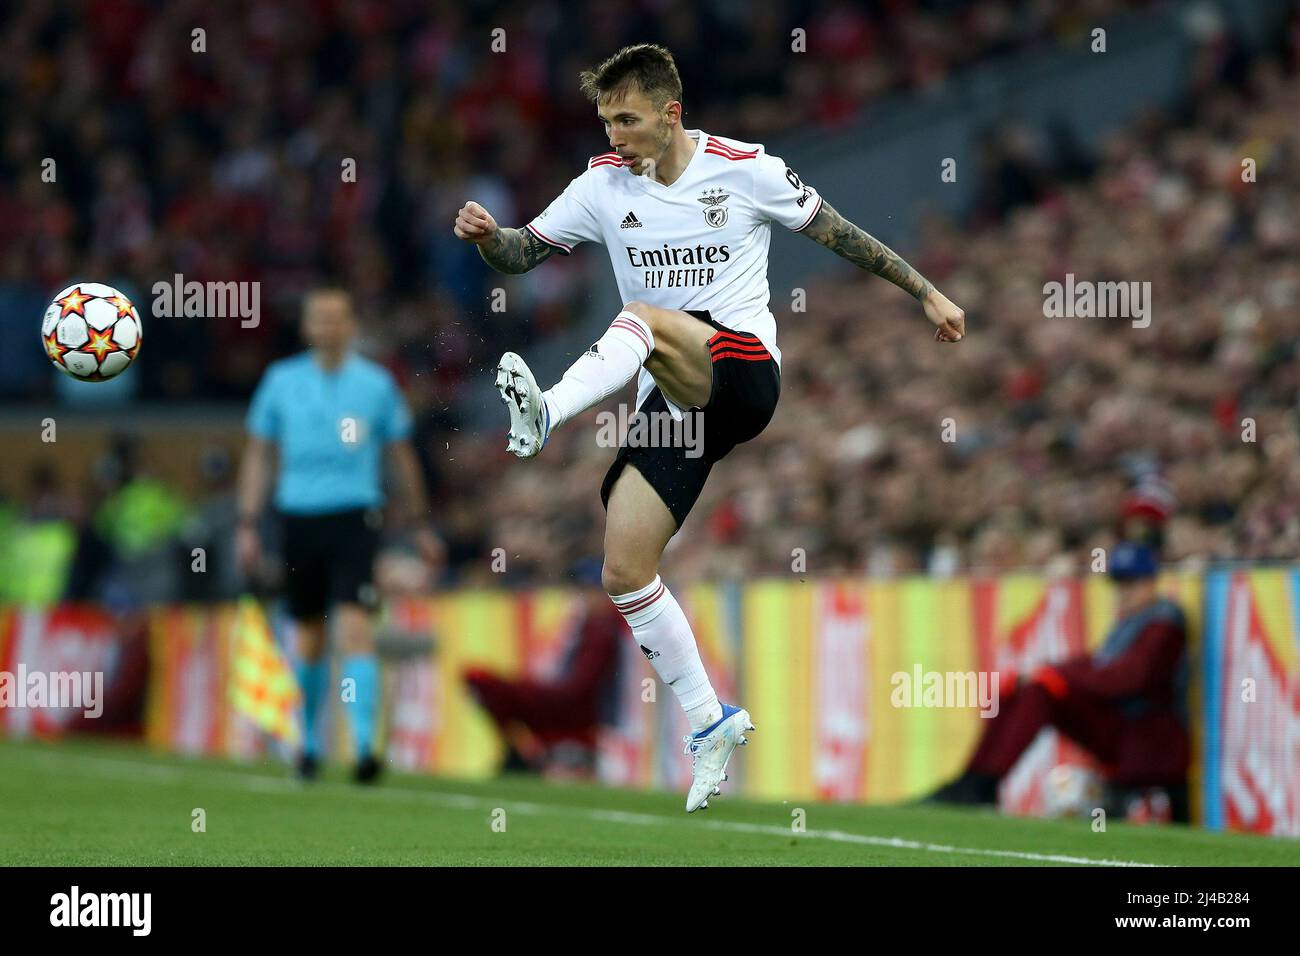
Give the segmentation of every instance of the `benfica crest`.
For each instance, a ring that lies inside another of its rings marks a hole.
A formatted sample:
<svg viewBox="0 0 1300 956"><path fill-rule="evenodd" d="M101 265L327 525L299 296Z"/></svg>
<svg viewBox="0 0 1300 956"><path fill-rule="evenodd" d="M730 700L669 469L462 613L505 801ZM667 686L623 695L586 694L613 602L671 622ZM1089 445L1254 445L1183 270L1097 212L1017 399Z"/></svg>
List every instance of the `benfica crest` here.
<svg viewBox="0 0 1300 956"><path fill-rule="evenodd" d="M720 228L725 225L728 220L728 209L723 205L729 198L729 194L724 193L721 189L713 189L705 192L698 200L705 205L704 214L705 220L711 227Z"/></svg>

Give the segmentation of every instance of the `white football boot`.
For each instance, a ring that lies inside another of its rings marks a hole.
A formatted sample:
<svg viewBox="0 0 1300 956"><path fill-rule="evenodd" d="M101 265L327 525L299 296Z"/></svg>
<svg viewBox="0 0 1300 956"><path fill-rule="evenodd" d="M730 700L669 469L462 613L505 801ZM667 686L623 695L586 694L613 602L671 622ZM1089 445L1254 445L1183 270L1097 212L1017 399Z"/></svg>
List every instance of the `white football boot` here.
<svg viewBox="0 0 1300 956"><path fill-rule="evenodd" d="M522 358L513 352L505 352L499 361L496 373L496 387L509 410L511 422L507 450L522 459L534 457L544 445L549 435L550 425L549 413L535 378Z"/></svg>
<svg viewBox="0 0 1300 956"><path fill-rule="evenodd" d="M693 782L686 801L686 812L692 812L701 808L707 809L709 796L720 794L720 783L727 780L726 767L735 747L748 743L743 732L756 730L748 712L741 708L723 704L723 716L718 722L698 734L685 736L685 753L692 757Z"/></svg>

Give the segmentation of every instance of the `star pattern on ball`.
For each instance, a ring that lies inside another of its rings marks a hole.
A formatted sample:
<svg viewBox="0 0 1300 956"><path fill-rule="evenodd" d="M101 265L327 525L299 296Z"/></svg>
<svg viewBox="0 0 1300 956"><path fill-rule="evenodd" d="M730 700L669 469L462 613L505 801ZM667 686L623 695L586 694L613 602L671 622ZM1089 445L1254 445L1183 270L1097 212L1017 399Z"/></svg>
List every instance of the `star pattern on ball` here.
<svg viewBox="0 0 1300 956"><path fill-rule="evenodd" d="M119 318L132 315L132 304L125 298L119 294L105 300L110 304L114 306L117 310L117 317Z"/></svg>
<svg viewBox="0 0 1300 956"><path fill-rule="evenodd" d="M112 327L101 332L93 329L89 329L90 341L82 347L83 351L92 352L96 355L97 360L102 361L108 352L114 351L116 347L112 341Z"/></svg>
<svg viewBox="0 0 1300 956"><path fill-rule="evenodd" d="M85 312L85 303L91 300L96 296L83 294L78 286L61 299L56 300L56 304L61 306L60 319L70 314L76 314L84 318Z"/></svg>
<svg viewBox="0 0 1300 956"><path fill-rule="evenodd" d="M50 361L61 371L82 382L103 382L115 377L127 368L139 353L141 342L139 313L129 298L116 289L91 282L89 290L84 284L69 286L47 309L41 324L42 347ZM113 309L111 314L106 307L91 304L97 298ZM128 349L121 343L131 340L131 345ZM110 356L122 356L109 362ZM106 326L98 330L95 325Z"/></svg>
<svg viewBox="0 0 1300 956"><path fill-rule="evenodd" d="M44 347L48 357L54 361L58 361L61 357L68 349L58 343L55 333L43 336Z"/></svg>

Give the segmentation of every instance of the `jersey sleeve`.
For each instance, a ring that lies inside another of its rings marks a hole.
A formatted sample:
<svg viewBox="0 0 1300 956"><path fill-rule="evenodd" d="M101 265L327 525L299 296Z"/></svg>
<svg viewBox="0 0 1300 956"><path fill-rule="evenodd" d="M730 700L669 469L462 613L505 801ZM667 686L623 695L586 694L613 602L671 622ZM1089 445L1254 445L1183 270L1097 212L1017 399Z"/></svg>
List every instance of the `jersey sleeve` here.
<svg viewBox="0 0 1300 956"><path fill-rule="evenodd" d="M271 368L262 378L253 395L246 421L246 427L250 434L260 439L274 442L279 440L281 419L277 399L279 374L275 368Z"/></svg>
<svg viewBox="0 0 1300 956"><path fill-rule="evenodd" d="M585 241L602 242L602 238L589 194L590 178L585 173L570 182L568 186L542 213L526 226L530 232L565 255L570 254L574 246Z"/></svg>
<svg viewBox="0 0 1300 956"><path fill-rule="evenodd" d="M793 231L801 231L810 223L822 206L822 199L813 187L804 182L782 159L760 151L754 173L754 202L761 217L780 224Z"/></svg>

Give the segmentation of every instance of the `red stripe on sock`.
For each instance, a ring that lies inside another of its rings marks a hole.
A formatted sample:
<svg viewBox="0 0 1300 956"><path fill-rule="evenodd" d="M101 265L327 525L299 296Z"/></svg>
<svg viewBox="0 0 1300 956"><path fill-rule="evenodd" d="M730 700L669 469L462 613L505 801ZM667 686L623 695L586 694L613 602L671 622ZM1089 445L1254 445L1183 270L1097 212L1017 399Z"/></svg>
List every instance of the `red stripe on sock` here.
<svg viewBox="0 0 1300 956"><path fill-rule="evenodd" d="M646 607L654 603L663 594L665 587L661 582L654 592L649 595L642 598L625 604L619 607L620 611L625 614L633 613Z"/></svg>
<svg viewBox="0 0 1300 956"><path fill-rule="evenodd" d="M621 607L630 605L636 603L645 597L621 601L611 596L611 601L617 606ZM661 579L658 586L662 588L663 584Z"/></svg>
<svg viewBox="0 0 1300 956"><path fill-rule="evenodd" d="M617 602L614 602L619 611L625 616L635 612L644 608L655 602L663 593L665 589L661 581L658 588L650 595L637 601L630 602L626 605L621 605Z"/></svg>
<svg viewBox="0 0 1300 956"><path fill-rule="evenodd" d="M618 328L630 330L636 334L642 341L645 345L648 352L652 351L652 346L644 331L636 324L626 319L616 318L611 324L611 328Z"/></svg>
<svg viewBox="0 0 1300 956"><path fill-rule="evenodd" d="M712 353L712 361L715 363L721 359L729 358L733 358L751 361L767 361L771 359L770 354L750 354L732 351Z"/></svg>

